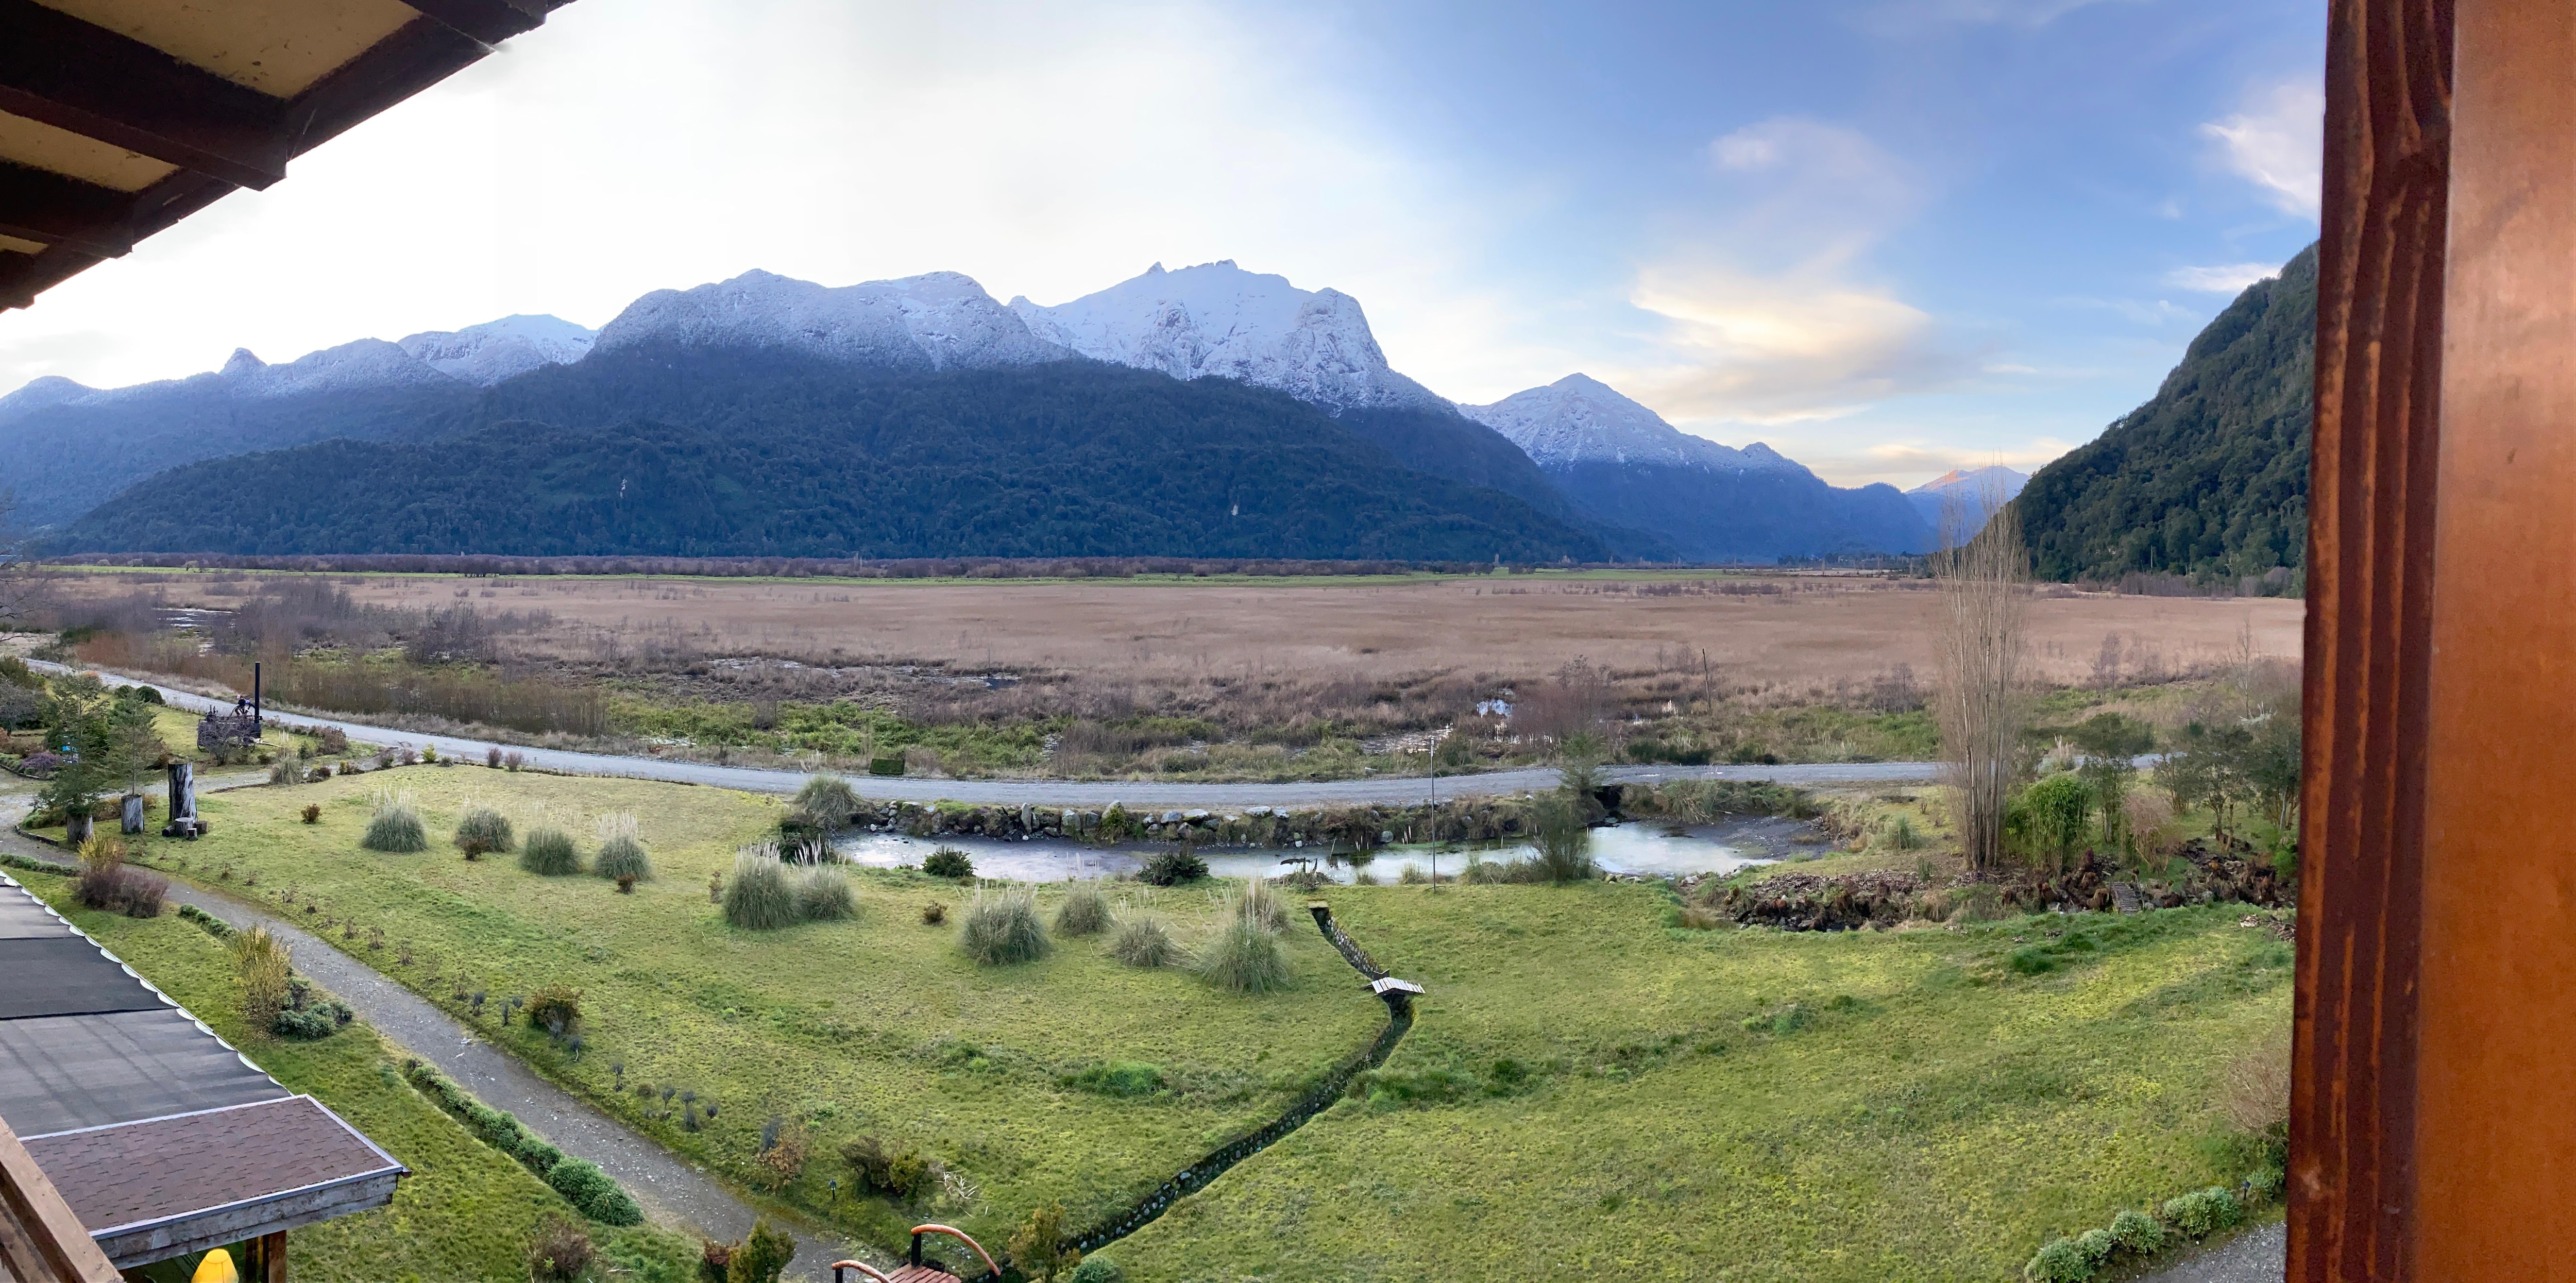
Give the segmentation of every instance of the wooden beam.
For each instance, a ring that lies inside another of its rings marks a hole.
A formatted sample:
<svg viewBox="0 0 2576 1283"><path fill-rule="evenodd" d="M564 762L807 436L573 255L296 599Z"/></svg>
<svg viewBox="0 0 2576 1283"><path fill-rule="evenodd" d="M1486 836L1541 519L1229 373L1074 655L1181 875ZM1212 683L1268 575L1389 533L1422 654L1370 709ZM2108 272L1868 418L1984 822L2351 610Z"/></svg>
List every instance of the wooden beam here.
<svg viewBox="0 0 2576 1283"><path fill-rule="evenodd" d="M541 25L547 14L561 3L539 3L534 0L404 0L410 7L456 32L487 46L500 44L505 40Z"/></svg>
<svg viewBox="0 0 2576 1283"><path fill-rule="evenodd" d="M405 25L392 35L322 78L290 102L285 115L294 153L300 155L365 120L450 76L491 52L488 46L441 22L423 16Z"/></svg>
<svg viewBox="0 0 2576 1283"><path fill-rule="evenodd" d="M148 45L28 0L0 0L0 109L243 186L262 189L282 177L292 142L281 126L283 102L172 57Z"/></svg>
<svg viewBox="0 0 2576 1283"><path fill-rule="evenodd" d="M135 200L134 195L15 163L0 160L0 232L53 246L65 246L102 257L118 257L129 251L135 238L126 220Z"/></svg>
<svg viewBox="0 0 2576 1283"><path fill-rule="evenodd" d="M2306 636L2300 902L2289 1194L2290 1279L2318 1283L2406 1279L2415 1216L2416 1062L2433 556L2448 179L2452 11L2449 0L2333 0L2330 8Z"/></svg>
<svg viewBox="0 0 2576 1283"><path fill-rule="evenodd" d="M0 1122L0 1278L14 1278L29 1283L119 1283L119 1274L5 1122Z"/></svg>

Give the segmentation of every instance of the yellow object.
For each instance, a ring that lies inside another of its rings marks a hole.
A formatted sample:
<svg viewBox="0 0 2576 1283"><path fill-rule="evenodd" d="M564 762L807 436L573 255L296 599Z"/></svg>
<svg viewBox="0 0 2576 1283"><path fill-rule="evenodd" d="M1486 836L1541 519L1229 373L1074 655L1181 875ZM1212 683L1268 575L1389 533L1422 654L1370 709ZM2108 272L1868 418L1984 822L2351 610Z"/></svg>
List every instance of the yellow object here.
<svg viewBox="0 0 2576 1283"><path fill-rule="evenodd" d="M240 1278L227 1249L217 1248L208 1252L202 1259L191 1277L191 1283L239 1283Z"/></svg>

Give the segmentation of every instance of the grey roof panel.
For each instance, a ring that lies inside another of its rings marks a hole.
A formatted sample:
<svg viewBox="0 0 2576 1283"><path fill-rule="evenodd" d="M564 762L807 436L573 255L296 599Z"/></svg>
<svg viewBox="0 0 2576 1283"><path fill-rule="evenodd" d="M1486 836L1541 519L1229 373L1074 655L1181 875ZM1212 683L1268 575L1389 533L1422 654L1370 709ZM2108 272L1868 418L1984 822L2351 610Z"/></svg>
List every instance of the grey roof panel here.
<svg viewBox="0 0 2576 1283"><path fill-rule="evenodd" d="M182 1010L162 1006L151 1011L0 1021L0 1119L23 1138L286 1097L285 1090L202 1029Z"/></svg>
<svg viewBox="0 0 2576 1283"><path fill-rule="evenodd" d="M168 1005L88 939L59 926L55 936L0 939L0 976L8 977L8 983L0 986L0 1023L28 1018L157 1009Z"/></svg>
<svg viewBox="0 0 2576 1283"><path fill-rule="evenodd" d="M42 905L23 895L0 893L0 939L58 937L66 934L66 925Z"/></svg>

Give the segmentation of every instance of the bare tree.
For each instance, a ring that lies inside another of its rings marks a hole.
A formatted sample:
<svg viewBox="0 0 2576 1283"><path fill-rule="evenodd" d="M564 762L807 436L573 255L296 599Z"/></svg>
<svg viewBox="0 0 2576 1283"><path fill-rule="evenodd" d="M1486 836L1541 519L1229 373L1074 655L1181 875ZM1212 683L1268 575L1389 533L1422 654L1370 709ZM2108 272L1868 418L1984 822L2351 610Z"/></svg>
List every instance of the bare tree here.
<svg viewBox="0 0 2576 1283"><path fill-rule="evenodd" d="M2004 862L2004 822L2013 766L2013 753L2025 714L2022 685L2028 567L2017 510L1992 483L1976 502L1954 492L1944 503L1941 551L1936 554L1936 581L1939 588L1935 633L1938 674L1937 714L1966 857L1973 870L1992 870Z"/></svg>

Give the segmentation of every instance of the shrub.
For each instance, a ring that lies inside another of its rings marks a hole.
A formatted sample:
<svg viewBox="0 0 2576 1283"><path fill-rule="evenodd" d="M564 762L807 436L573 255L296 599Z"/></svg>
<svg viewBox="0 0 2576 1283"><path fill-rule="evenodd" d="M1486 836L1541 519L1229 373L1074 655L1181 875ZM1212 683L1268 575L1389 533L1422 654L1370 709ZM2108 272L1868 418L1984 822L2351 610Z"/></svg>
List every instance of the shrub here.
<svg viewBox="0 0 2576 1283"><path fill-rule="evenodd" d="M477 807L467 811L460 821L453 837L454 843L470 860L486 853L509 852L515 844L511 825L506 817L487 807Z"/></svg>
<svg viewBox="0 0 2576 1283"><path fill-rule="evenodd" d="M1562 884L1591 878L1595 870L1590 851L1589 815L1582 799L1562 790L1537 798L1532 807L1532 837L1537 853L1536 863L1549 881Z"/></svg>
<svg viewBox="0 0 2576 1283"><path fill-rule="evenodd" d="M724 918L735 927L752 930L774 930L793 925L797 919L797 904L774 845L760 844L743 848L737 854L731 879L722 888L721 899Z"/></svg>
<svg viewBox="0 0 2576 1283"><path fill-rule="evenodd" d="M285 1007L289 992L290 967L288 950L262 925L234 935L229 942L236 978L243 994L239 1010L252 1029L263 1030L271 1028L279 1011Z"/></svg>
<svg viewBox="0 0 2576 1283"><path fill-rule="evenodd" d="M312 1041L327 1037L354 1019L353 1014L343 1003L327 999L316 1003L295 1005L279 1010L271 1023L269 1031L278 1036L296 1040Z"/></svg>
<svg viewBox="0 0 2576 1283"><path fill-rule="evenodd" d="M615 876L615 883L617 891L621 894L632 894L637 879L633 873L622 873Z"/></svg>
<svg viewBox="0 0 2576 1283"><path fill-rule="evenodd" d="M486 764L488 768L499 769L502 764L502 750L496 746L489 746L486 753Z"/></svg>
<svg viewBox="0 0 2576 1283"><path fill-rule="evenodd" d="M783 1190L800 1176L808 1160L808 1142L802 1128L783 1125L774 1117L764 1129L763 1145L755 1159L763 1186L772 1193Z"/></svg>
<svg viewBox="0 0 2576 1283"><path fill-rule="evenodd" d="M847 827L862 807L862 803L846 779L838 775L818 774L809 778L793 799L795 808L829 831Z"/></svg>
<svg viewBox="0 0 2576 1283"><path fill-rule="evenodd" d="M727 1283L778 1283L781 1274L795 1254L795 1241L791 1236L773 1227L766 1218L760 1218L743 1244L733 1250L727 1269Z"/></svg>
<svg viewBox="0 0 2576 1283"><path fill-rule="evenodd" d="M2115 1241L2107 1231L2099 1228L2083 1232L2075 1240L2077 1250L2088 1263L2098 1266L2109 1261L2116 1247Z"/></svg>
<svg viewBox="0 0 2576 1283"><path fill-rule="evenodd" d="M710 1239L702 1239L701 1254L698 1271L700 1283L728 1283L730 1257L738 1245Z"/></svg>
<svg viewBox="0 0 2576 1283"><path fill-rule="evenodd" d="M1179 965L1186 960L1184 954L1157 918L1141 914L1123 922L1110 948L1111 955L1126 965L1147 968L1159 968Z"/></svg>
<svg viewBox="0 0 2576 1283"><path fill-rule="evenodd" d="M1285 986L1289 978L1287 962L1276 931L1265 924L1254 892L1238 895L1228 907L1223 925L1196 962L1198 974L1220 988L1239 994L1265 993Z"/></svg>
<svg viewBox="0 0 2576 1283"><path fill-rule="evenodd" d="M300 812L301 821L308 825L317 824L321 814L321 807L317 804L307 804Z"/></svg>
<svg viewBox="0 0 2576 1283"><path fill-rule="evenodd" d="M286 758L280 760L272 769L269 781L272 785L299 785L306 782L307 776L304 768L298 760L293 758Z"/></svg>
<svg viewBox="0 0 2576 1283"><path fill-rule="evenodd" d="M525 871L543 876L563 876L582 872L579 857L570 835L550 825L531 829L522 845L519 862Z"/></svg>
<svg viewBox="0 0 2576 1283"><path fill-rule="evenodd" d="M2096 1272L2094 1264L2086 1259L2074 1239L2060 1238L2045 1245L2025 1267L2024 1276L2031 1283L2088 1283Z"/></svg>
<svg viewBox="0 0 2576 1283"><path fill-rule="evenodd" d="M1152 1095L1165 1087L1164 1073L1158 1066L1132 1062L1110 1062L1088 1066L1079 1072L1058 1077L1058 1085L1118 1098L1137 1098Z"/></svg>
<svg viewBox="0 0 2576 1283"><path fill-rule="evenodd" d="M582 990L568 986L556 985L539 989L532 994L526 1005L526 1017L531 1027L543 1028L558 1037L570 1032L580 1021Z"/></svg>
<svg viewBox="0 0 2576 1283"><path fill-rule="evenodd" d="M2153 1217L2134 1209L2126 1209L2117 1214L2109 1226L2108 1234L2116 1247L2141 1256L2155 1253L2164 1246L2165 1231L2161 1223Z"/></svg>
<svg viewBox="0 0 2576 1283"><path fill-rule="evenodd" d="M937 878L963 880L973 876L973 864L966 852L942 845L923 861L922 870L926 875Z"/></svg>
<svg viewBox="0 0 2576 1283"><path fill-rule="evenodd" d="M2231 1060L2221 1075L2220 1112L2238 1131L2268 1139L2278 1132L2285 1138L2290 1106L2290 1029L2284 1023Z"/></svg>
<svg viewBox="0 0 2576 1283"><path fill-rule="evenodd" d="M595 1251L586 1231L575 1223L551 1217L539 1230L530 1248L529 1257L530 1277L540 1283L569 1283L582 1277L594 1261Z"/></svg>
<svg viewBox="0 0 2576 1283"><path fill-rule="evenodd" d="M364 849L392 853L414 853L424 851L428 848L425 827L407 797L381 791L376 796L374 810L360 844Z"/></svg>
<svg viewBox="0 0 2576 1283"><path fill-rule="evenodd" d="M947 907L944 902L933 900L923 904L921 910L921 919L924 925L933 926L943 925L947 916Z"/></svg>
<svg viewBox="0 0 2576 1283"><path fill-rule="evenodd" d="M846 870L836 863L815 865L804 872L796 888L797 913L802 919L810 921L834 921L850 919L856 915L857 909L855 894Z"/></svg>
<svg viewBox="0 0 2576 1283"><path fill-rule="evenodd" d="M1080 1262L1080 1253L1063 1245L1069 1235L1064 1208L1058 1203L1049 1203L1033 1210L1027 1220L1009 1239L1008 1250L1014 1265L1025 1274L1050 1283L1061 1273L1074 1269Z"/></svg>
<svg viewBox="0 0 2576 1283"><path fill-rule="evenodd" d="M1096 882L1076 881L1068 886L1067 895L1055 918L1054 929L1059 936L1080 936L1100 933L1110 925L1112 916L1107 898Z"/></svg>
<svg viewBox="0 0 2576 1283"><path fill-rule="evenodd" d="M598 825L600 846L593 863L593 872L604 878L650 879L652 872L648 856L638 836L636 818L630 813L621 812L603 816Z"/></svg>
<svg viewBox="0 0 2576 1283"><path fill-rule="evenodd" d="M2167 1201L2161 1208L2163 1218L2186 1236L2196 1239L2240 1223L2243 1215L2242 1205L2232 1193L2223 1187L2214 1186Z"/></svg>
<svg viewBox="0 0 2576 1283"><path fill-rule="evenodd" d="M1022 886L991 893L979 890L965 917L959 945L969 958L983 966L1019 964L1045 958L1053 948L1044 930L1031 889Z"/></svg>
<svg viewBox="0 0 2576 1283"><path fill-rule="evenodd" d="M1187 848L1177 848L1157 852L1146 860L1138 875L1140 880L1159 887L1168 887L1203 879L1210 875L1206 861Z"/></svg>
<svg viewBox="0 0 2576 1283"><path fill-rule="evenodd" d="M1068 1277L1070 1283L1124 1283L1124 1273L1115 1262L1104 1256L1094 1255L1084 1258Z"/></svg>
<svg viewBox="0 0 2576 1283"><path fill-rule="evenodd" d="M545 1176L546 1183L560 1194L588 1219L613 1226L629 1226L641 1223L641 1210L632 1198L617 1182L588 1160L567 1157L553 1166Z"/></svg>
<svg viewBox="0 0 2576 1283"><path fill-rule="evenodd" d="M2018 801L2027 812L2030 838L2038 854L2059 865L2068 862L2090 834L2094 791L2078 776L2070 772L2047 777L2030 786Z"/></svg>

